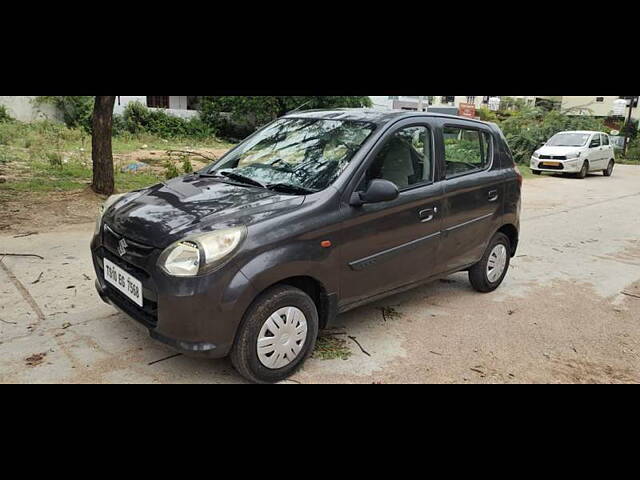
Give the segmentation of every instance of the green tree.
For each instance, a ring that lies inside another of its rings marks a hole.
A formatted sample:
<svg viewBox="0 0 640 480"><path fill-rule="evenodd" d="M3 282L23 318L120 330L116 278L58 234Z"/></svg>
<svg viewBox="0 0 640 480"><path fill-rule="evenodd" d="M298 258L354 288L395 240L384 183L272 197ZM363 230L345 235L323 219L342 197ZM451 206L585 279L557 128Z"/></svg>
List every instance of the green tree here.
<svg viewBox="0 0 640 480"><path fill-rule="evenodd" d="M202 98L201 117L204 122L212 127L219 135L226 136L234 133L238 136L245 136L261 126L299 107L303 110L326 108L346 108L371 107L371 102L368 96L210 96Z"/></svg>
<svg viewBox="0 0 640 480"><path fill-rule="evenodd" d="M55 106L62 114L63 120L68 127L73 128L83 128L90 133L92 124L92 116L94 105L94 96L40 96L35 99L36 104L46 103Z"/></svg>

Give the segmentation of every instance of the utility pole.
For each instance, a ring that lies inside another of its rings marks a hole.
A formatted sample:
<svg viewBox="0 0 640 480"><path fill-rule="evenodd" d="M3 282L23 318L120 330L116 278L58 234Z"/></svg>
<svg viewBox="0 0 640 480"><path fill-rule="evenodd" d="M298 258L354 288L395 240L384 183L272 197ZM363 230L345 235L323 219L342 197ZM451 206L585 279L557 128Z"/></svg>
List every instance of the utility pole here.
<svg viewBox="0 0 640 480"><path fill-rule="evenodd" d="M421 112L423 111L423 108L424 96L418 96L418 111Z"/></svg>
<svg viewBox="0 0 640 480"><path fill-rule="evenodd" d="M638 99L637 95L630 98L629 103L629 108L625 131L624 147L623 151L625 157L628 149L631 122L632 111L634 107L634 102Z"/></svg>

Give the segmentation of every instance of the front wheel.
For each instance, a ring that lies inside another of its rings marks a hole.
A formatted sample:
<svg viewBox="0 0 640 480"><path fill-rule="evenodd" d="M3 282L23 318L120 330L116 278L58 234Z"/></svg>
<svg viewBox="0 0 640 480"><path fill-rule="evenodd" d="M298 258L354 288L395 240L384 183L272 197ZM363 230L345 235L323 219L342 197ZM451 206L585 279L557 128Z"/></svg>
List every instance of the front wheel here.
<svg viewBox="0 0 640 480"><path fill-rule="evenodd" d="M303 291L287 285L282 285L271 288L258 297L246 313L230 355L232 363L238 372L247 379L256 383L274 383L285 379L295 372L314 349L318 332L318 312L313 300Z"/></svg>
<svg viewBox="0 0 640 480"><path fill-rule="evenodd" d="M613 161L615 160L610 160L607 169L603 170L603 175L607 177L611 176L613 172L615 162Z"/></svg>
<svg viewBox="0 0 640 480"><path fill-rule="evenodd" d="M587 175L589 170L589 165L588 161L584 160L583 165L580 171L577 175L578 178L582 179L586 178Z"/></svg>
<svg viewBox="0 0 640 480"><path fill-rule="evenodd" d="M511 247L509 239L504 233L497 232L491 240L481 260L469 270L469 279L472 286L475 290L484 293L490 292L498 288L504 279L509 268Z"/></svg>

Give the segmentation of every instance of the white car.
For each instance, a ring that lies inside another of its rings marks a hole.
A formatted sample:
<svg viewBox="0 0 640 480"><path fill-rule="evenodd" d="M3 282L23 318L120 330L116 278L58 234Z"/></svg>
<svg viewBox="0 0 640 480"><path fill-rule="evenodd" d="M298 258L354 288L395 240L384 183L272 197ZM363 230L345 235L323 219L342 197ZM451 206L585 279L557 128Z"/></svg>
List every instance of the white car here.
<svg viewBox="0 0 640 480"><path fill-rule="evenodd" d="M578 178L585 178L589 172L601 172L606 176L611 176L615 163L614 149L608 134L602 132L586 131L565 131L554 135L550 140L534 153L531 159L530 166L533 173L538 175L545 172L577 174Z"/></svg>

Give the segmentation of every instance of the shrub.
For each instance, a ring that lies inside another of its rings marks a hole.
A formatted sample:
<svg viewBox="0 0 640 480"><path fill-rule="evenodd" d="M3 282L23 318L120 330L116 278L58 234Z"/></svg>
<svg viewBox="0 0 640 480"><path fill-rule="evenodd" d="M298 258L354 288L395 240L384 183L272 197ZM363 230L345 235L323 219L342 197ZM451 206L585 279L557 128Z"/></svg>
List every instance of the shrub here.
<svg viewBox="0 0 640 480"><path fill-rule="evenodd" d="M586 130L607 131L606 127L601 119L585 116L569 116L556 110L546 111L542 109L530 107L525 107L518 111L513 112L510 116L499 123L505 135L517 163L528 163L533 152L544 142L560 131L571 130Z"/></svg>
<svg viewBox="0 0 640 480"><path fill-rule="evenodd" d="M6 123L11 122L14 120L13 119L9 114L5 106L1 105L0 106L0 123Z"/></svg>
<svg viewBox="0 0 640 480"><path fill-rule="evenodd" d="M114 117L114 132L119 133L126 131L134 134L147 133L159 136L163 138L180 137L187 136L197 138L205 138L213 135L213 129L199 118L195 117L190 119L185 119L167 114L161 110L151 110L139 102L133 102L128 104L123 113L122 118L118 116Z"/></svg>

